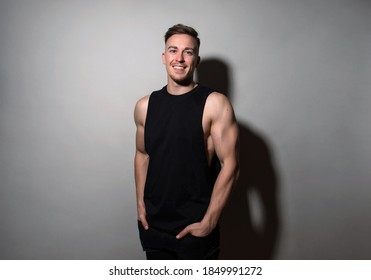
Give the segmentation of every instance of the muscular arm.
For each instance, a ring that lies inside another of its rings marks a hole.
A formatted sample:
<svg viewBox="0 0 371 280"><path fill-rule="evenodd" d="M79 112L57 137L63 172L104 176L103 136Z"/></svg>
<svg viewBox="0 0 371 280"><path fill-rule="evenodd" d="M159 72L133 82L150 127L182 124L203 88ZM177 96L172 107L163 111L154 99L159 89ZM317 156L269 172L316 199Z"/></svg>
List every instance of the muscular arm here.
<svg viewBox="0 0 371 280"><path fill-rule="evenodd" d="M217 224L223 209L228 199L230 192L238 177L239 172L238 157L238 127L231 104L224 95L217 93L213 93L209 97L205 106L205 114L209 118L210 134L213 146L221 164L221 170L215 183L208 208L202 220L198 223L192 224L188 226L181 232L177 236L178 239L183 237L187 234L191 234L200 237L207 236L215 228Z"/></svg>
<svg viewBox="0 0 371 280"><path fill-rule="evenodd" d="M136 188L137 206L138 219L146 230L149 226L146 218L146 211L144 201L144 190L147 172L148 167L149 157L145 150L144 139L144 127L147 109L148 103L148 96L143 98L138 101L135 108L134 115L135 123L137 128L136 133L136 149L134 161L135 179Z"/></svg>

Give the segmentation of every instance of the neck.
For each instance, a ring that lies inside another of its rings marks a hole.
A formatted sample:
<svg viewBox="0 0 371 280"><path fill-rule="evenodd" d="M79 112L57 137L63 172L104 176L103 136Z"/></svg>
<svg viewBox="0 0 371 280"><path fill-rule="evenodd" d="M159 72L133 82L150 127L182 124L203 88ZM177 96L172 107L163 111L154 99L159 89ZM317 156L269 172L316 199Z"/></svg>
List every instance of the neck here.
<svg viewBox="0 0 371 280"><path fill-rule="evenodd" d="M188 92L195 88L197 84L192 80L192 81L186 84L179 84L172 80L168 80L167 89L168 92L175 95L180 95Z"/></svg>

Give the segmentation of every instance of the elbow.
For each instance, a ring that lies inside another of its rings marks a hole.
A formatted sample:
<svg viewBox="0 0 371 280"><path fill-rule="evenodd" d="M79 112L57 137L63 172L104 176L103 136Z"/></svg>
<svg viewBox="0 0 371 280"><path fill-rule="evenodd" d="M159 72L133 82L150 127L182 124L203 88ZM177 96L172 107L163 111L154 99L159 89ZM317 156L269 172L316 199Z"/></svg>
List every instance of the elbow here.
<svg viewBox="0 0 371 280"><path fill-rule="evenodd" d="M230 161L220 161L221 165L221 171L222 169L223 173L228 174L227 177L229 178L228 180L232 182L232 185L234 185L237 181L239 179L240 173L240 166L238 161L232 160L228 160Z"/></svg>

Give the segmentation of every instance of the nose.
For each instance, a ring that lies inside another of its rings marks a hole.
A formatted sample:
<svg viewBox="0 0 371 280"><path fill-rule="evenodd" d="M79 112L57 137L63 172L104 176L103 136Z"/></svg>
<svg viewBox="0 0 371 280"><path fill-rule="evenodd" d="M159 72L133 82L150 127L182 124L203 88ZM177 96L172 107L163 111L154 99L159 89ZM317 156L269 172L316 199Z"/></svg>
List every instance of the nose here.
<svg viewBox="0 0 371 280"><path fill-rule="evenodd" d="M183 52L179 51L176 58L178 62L184 62L184 57Z"/></svg>

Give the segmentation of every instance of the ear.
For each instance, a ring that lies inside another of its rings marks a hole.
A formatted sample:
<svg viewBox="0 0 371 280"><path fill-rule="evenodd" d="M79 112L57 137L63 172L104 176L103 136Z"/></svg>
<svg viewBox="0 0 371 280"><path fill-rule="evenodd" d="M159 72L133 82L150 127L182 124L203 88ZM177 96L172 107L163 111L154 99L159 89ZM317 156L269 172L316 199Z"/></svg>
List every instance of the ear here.
<svg viewBox="0 0 371 280"><path fill-rule="evenodd" d="M165 53L162 53L162 61L164 65L166 64L165 61Z"/></svg>
<svg viewBox="0 0 371 280"><path fill-rule="evenodd" d="M196 69L198 67L201 61L201 60L200 56L198 56L196 64Z"/></svg>

